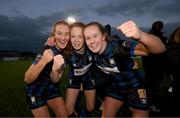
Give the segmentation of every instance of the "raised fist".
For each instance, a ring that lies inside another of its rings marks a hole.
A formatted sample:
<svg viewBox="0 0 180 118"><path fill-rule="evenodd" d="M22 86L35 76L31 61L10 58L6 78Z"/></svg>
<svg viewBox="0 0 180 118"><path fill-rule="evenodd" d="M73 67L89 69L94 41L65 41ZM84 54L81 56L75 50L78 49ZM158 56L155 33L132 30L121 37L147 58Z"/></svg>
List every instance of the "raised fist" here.
<svg viewBox="0 0 180 118"><path fill-rule="evenodd" d="M130 37L133 38L137 40L141 38L141 31L137 25L136 26L135 22L131 21L128 21L117 27L118 31L119 29L126 37Z"/></svg>
<svg viewBox="0 0 180 118"><path fill-rule="evenodd" d="M52 68L52 70L56 71L61 69L61 68L65 62L63 56L59 54L55 56L54 55L54 60Z"/></svg>

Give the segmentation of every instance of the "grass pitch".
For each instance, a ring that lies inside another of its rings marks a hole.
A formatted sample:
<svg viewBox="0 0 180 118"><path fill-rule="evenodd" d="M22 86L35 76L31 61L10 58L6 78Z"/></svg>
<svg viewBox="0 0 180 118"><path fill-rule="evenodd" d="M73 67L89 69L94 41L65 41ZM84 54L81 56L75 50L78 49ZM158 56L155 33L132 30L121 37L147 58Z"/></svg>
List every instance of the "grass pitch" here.
<svg viewBox="0 0 180 118"><path fill-rule="evenodd" d="M32 61L12 61L10 62L0 62L0 117L31 117L32 115L32 114L26 102L25 90L26 84L24 81L24 74L25 72L29 67L31 65ZM66 86L67 85L62 83L66 82L65 76L64 75L61 82L62 84L62 88L65 88ZM65 91L65 89L60 89L62 90L62 94L64 95ZM68 71L65 71L65 75L67 75L66 72Z"/></svg>

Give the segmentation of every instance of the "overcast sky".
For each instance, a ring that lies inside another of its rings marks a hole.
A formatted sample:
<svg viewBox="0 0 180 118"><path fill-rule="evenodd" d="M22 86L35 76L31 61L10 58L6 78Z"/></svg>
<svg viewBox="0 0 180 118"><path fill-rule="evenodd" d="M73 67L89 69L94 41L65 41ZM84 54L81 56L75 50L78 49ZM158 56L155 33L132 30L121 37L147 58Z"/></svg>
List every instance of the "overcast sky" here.
<svg viewBox="0 0 180 118"><path fill-rule="evenodd" d="M180 4L179 0L0 0L0 50L16 49L31 50L35 50L39 49L42 44L45 40L51 30L51 27L55 21L65 19L69 16L73 17L77 20L86 23L93 21L98 21L104 25L109 24L115 27L119 25L128 20L134 20L140 27L149 28L154 21L160 20L164 22L165 26L164 30L167 35L180 24Z"/></svg>

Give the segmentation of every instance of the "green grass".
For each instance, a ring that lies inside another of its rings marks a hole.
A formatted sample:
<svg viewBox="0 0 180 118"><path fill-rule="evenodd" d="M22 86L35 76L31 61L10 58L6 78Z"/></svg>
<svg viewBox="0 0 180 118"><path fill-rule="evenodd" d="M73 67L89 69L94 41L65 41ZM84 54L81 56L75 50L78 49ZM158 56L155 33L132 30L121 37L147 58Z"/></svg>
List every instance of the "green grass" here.
<svg viewBox="0 0 180 118"><path fill-rule="evenodd" d="M24 74L25 72L31 64L32 61L13 61L11 62L0 62L0 117L4 116L9 117L31 117L32 115L32 114L26 102L25 91L25 87L26 85L24 81ZM64 75L61 82L61 83L65 83L66 81L65 77ZM66 84L61 84L62 88L66 88ZM65 91L64 90L66 89L61 89L62 94L64 95ZM65 71L65 75L66 75L67 71Z"/></svg>
<svg viewBox="0 0 180 118"><path fill-rule="evenodd" d="M17 62L0 62L0 78L1 76L0 83L0 110L0 116L32 116L28 108L27 107L25 96L24 87L25 89L25 84L23 80L25 71L27 69L31 62L29 61L19 61Z"/></svg>

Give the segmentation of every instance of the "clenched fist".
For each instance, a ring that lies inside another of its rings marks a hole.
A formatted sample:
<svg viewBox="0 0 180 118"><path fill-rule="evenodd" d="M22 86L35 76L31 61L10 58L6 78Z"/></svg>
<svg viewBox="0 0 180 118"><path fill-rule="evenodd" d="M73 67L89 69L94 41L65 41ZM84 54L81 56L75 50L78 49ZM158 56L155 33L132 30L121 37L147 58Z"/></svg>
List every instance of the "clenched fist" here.
<svg viewBox="0 0 180 118"><path fill-rule="evenodd" d="M49 62L53 60L54 55L52 51L53 50L48 49L44 51L41 59L48 63Z"/></svg>
<svg viewBox="0 0 180 118"><path fill-rule="evenodd" d="M126 37L130 37L135 39L138 40L141 38L141 31L137 25L136 26L135 22L131 21L128 21L117 27L118 31L119 29Z"/></svg>
<svg viewBox="0 0 180 118"><path fill-rule="evenodd" d="M65 62L63 56L59 54L55 56L54 55L54 60L52 68L53 71L57 71L61 69L61 68Z"/></svg>

